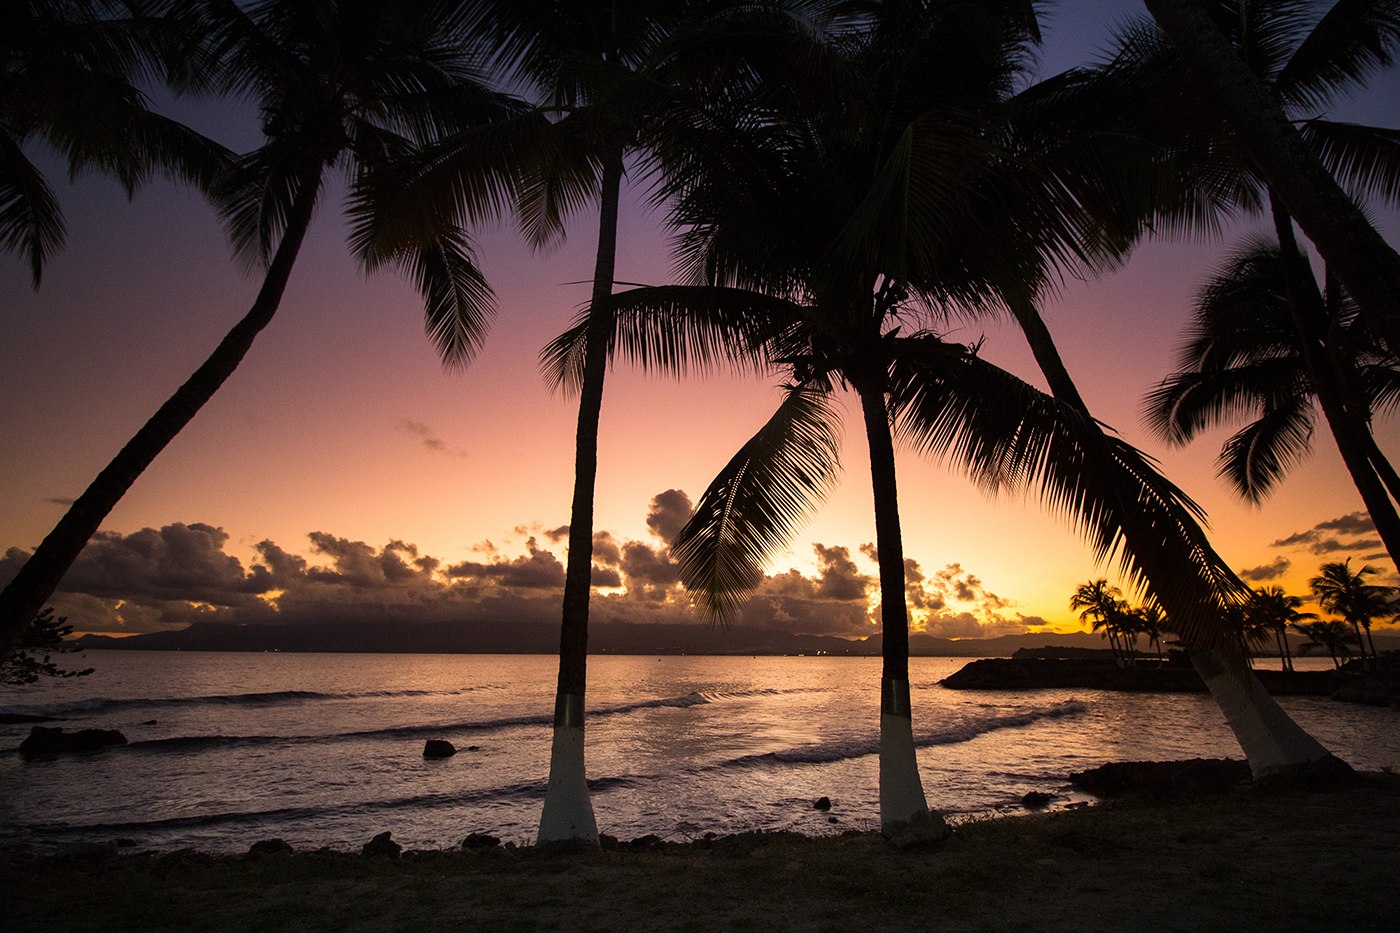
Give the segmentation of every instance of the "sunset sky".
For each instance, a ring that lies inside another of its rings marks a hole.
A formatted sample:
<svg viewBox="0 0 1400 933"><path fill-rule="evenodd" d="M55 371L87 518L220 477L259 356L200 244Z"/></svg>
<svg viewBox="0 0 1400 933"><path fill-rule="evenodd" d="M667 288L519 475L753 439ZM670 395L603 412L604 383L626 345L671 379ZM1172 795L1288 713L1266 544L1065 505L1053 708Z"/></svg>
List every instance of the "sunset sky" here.
<svg viewBox="0 0 1400 933"><path fill-rule="evenodd" d="M81 630L133 633L178 625L197 617L269 621L331 610L409 620L467 611L506 618L555 618L564 548L555 531L569 521L575 404L548 392L536 366L539 348L566 326L586 298L595 240L593 215L578 216L562 249L534 256L510 226L478 231L478 258L500 302L483 354L463 373L445 373L423 333L421 303L407 283L391 275L366 280L346 254L337 198L325 197L279 312L235 375L137 483L103 526L102 538L76 568L58 605ZM250 304L259 280L231 260L218 220L197 194L165 183L150 184L130 203L109 179L84 177L69 187L50 158L70 229L67 247L50 263L37 293L16 257L0 255L0 475L0 556L4 580L119 447L202 360ZM1097 416L1161 460L1166 473L1208 510L1216 547L1235 568L1302 594L1320 562L1350 556L1389 569L1327 434L1319 434L1311 456L1260 509L1241 504L1213 474L1222 433L1176 451L1148 435L1139 417L1143 394L1167 373L1194 293L1234 243L1260 223L1247 218L1221 241L1146 243L1124 269L1092 282L1069 281L1045 312L1071 372ZM627 588L605 590L600 613L645 621L691 619L668 580L662 535L683 517L683 492L692 500L776 404L775 380L718 376L679 384L618 367L610 374L603 414L597 513L601 574ZM904 451L898 467L906 552L926 577L916 591L915 627L946 635L1004 634L1033 625L1077 626L1066 605L1076 583L1105 573L1061 517L1046 514L1034 499L990 500L941 465ZM764 605L747 621L845 635L871 634L862 597L876 566L860 548L874 540L868 468L857 406L849 397L840 488L771 567ZM1044 75L1093 58L1134 1L1072 2L1050 15ZM634 186L623 211L618 279L654 285L671 281L666 232ZM172 111L235 149L256 145L256 122L247 108L180 102ZM990 324L953 330L948 337L968 343L986 335L985 356L1042 385L1018 332ZM1395 126L1400 78L1393 71L1335 115ZM1372 214L1393 244L1400 239L1400 213L1373 206ZM1380 423L1382 447L1396 451L1396 425Z"/></svg>

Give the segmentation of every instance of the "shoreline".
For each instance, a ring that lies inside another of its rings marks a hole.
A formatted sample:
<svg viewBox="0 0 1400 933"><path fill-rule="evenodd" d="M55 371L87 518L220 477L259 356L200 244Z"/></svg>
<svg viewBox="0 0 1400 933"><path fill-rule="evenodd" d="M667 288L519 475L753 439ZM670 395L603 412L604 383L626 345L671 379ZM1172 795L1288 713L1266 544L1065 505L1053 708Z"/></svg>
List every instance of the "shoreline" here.
<svg viewBox="0 0 1400 933"><path fill-rule="evenodd" d="M210 855L189 851L46 856L0 851L0 873L14 930L242 930L246 929L363 930L428 927L482 929L762 929L1119 930L1130 905L1135 929L1236 930L1245 916L1253 928L1276 930L1393 930L1400 900L1393 869L1394 840L1400 837L1400 777L1369 773L1356 785L1324 791L1265 791L1246 784L1219 795L1171 800L1130 797L1093 807L962 823L951 840L933 847L900 851L873 832L809 838L790 833L751 833L692 842L586 850L505 846L407 853L390 859L339 852L302 852L259 857Z"/></svg>

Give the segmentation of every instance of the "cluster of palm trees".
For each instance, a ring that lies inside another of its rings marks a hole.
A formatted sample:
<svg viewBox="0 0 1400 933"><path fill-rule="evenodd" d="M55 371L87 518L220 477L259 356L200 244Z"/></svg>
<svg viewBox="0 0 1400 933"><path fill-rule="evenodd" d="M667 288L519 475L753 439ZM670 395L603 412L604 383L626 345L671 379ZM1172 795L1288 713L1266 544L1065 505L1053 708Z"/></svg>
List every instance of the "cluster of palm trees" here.
<svg viewBox="0 0 1400 933"><path fill-rule="evenodd" d="M1162 659L1162 639L1168 632L1167 620L1160 607L1151 602L1135 607L1123 597L1122 591L1102 577L1079 585L1070 600L1069 608L1080 610L1079 618L1089 625L1092 632L1100 633L1108 642L1118 666L1135 667L1138 657L1137 641L1141 636L1155 650L1158 662Z"/></svg>
<svg viewBox="0 0 1400 933"><path fill-rule="evenodd" d="M1394 0L1345 0L1308 17L1299 1L1148 0L1159 24L1133 27L1110 63L1034 81L1041 9L1029 0L173 0L21 0L8 6L0 116L0 243L29 261L35 280L63 235L55 200L20 146L35 139L55 144L75 168L100 167L131 185L160 170L197 183L221 210L237 255L267 272L249 313L87 489L0 596L0 649L31 621L117 500L229 375L276 310L329 173L346 173L349 247L368 271L398 266L422 291L428 332L447 365L465 365L480 347L494 302L472 256L472 226L511 213L533 244L550 243L579 209L598 208L597 256L590 305L542 355L548 378L579 395L579 417L551 764L539 839L597 839L584 768L585 685L599 415L609 363L619 359L678 376L719 365L761 371L786 385L784 403L717 476L673 546L684 581L705 613L727 618L760 580L764 562L818 503L839 472L836 398L853 393L870 451L882 628L880 810L887 830L942 835L919 780L910 705L907 609L894 442L950 462L990 490L1031 490L1081 530L1101 560L1113 559L1189 650L1259 775L1333 768L1335 759L1283 714L1249 675L1240 613L1251 593L1209 545L1198 508L1148 458L1093 419L1039 315L1039 300L1065 274L1090 274L1121 259L1153 230L1211 224L1235 208L1270 205L1284 241L1296 219L1351 299L1313 302L1292 262L1286 303L1301 337L1296 351L1321 402L1331 378L1351 425L1393 396L1338 375L1346 341L1318 344L1328 320L1356 319L1380 361L1400 345L1400 261L1337 187L1336 179L1386 197L1395 195L1395 138L1288 124L1279 100L1319 107L1388 60L1400 37ZM644 178L676 230L677 283L616 291L617 213L623 184ZM237 155L149 114L138 85L154 73L178 90L250 99L260 107L266 141ZM1010 314L1025 335L1050 392L1042 392L939 334L950 317ZM1260 47L1271 51L1306 34L1283 69L1253 53L1261 20L1272 24Z"/></svg>

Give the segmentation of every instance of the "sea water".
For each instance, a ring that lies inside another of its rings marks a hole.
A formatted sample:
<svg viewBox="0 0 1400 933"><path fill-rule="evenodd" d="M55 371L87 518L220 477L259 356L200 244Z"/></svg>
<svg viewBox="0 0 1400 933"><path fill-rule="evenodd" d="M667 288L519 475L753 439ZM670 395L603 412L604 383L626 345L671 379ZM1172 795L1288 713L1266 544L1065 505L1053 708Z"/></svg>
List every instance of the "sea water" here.
<svg viewBox="0 0 1400 933"><path fill-rule="evenodd" d="M557 659L551 656L317 654L91 651L85 658L94 675L0 692L0 711L62 717L56 726L121 730L130 744L85 754L25 758L15 750L30 726L0 724L0 845L127 839L140 846L240 852L259 839L280 837L298 848L356 848L385 829L408 848L451 847L475 831L522 843L534 839L547 771ZM674 840L757 829L818 834L877 828L879 658L598 656L589 660L587 765L599 830L625 840L651 834ZM1242 756L1215 705L1204 695L1132 694L1089 690L955 691L938 685L967 659L913 658L911 664L913 721L924 788L930 805L955 818L1015 810L1028 790L1059 794L1059 806L1084 800L1068 787L1067 774L1110 761ZM1316 698L1283 697L1282 706L1329 748L1357 767L1372 770L1400 766L1399 713ZM446 738L460 750L453 758L425 761L422 747L429 738ZM829 812L811 806L823 795L833 803Z"/></svg>

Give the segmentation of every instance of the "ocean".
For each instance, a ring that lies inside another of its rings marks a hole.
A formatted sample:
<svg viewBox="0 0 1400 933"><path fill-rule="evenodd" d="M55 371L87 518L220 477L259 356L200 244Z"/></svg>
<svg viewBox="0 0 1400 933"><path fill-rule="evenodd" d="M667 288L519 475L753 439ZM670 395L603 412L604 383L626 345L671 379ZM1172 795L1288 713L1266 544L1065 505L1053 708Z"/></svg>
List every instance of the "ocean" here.
<svg viewBox="0 0 1400 933"><path fill-rule="evenodd" d="M0 712L63 716L63 727L120 729L130 744L87 754L26 758L16 751L29 725L0 725L0 845L126 840L142 848L243 852L256 840L279 837L297 847L354 850L381 831L410 848L446 848L477 831L522 844L534 840L546 776L557 659L549 656L90 651L83 664L97 668L92 676L0 692ZM676 841L756 829L822 834L878 828L877 777L879 659L838 657L597 656L589 659L588 767L599 831L624 840L651 834ZM1242 757L1218 710L1205 695L1126 694L1089 690L953 691L937 683L968 659L912 658L912 716L928 803L956 820L1018 812L1020 797L1033 790L1057 794L1056 807L1091 799L1068 788L1067 774L1112 760ZM1331 750L1360 769L1400 768L1400 713L1307 697L1283 697L1282 706ZM446 738L460 749L451 759L424 760L421 749L430 738ZM825 795L833 806L827 812L811 805Z"/></svg>

